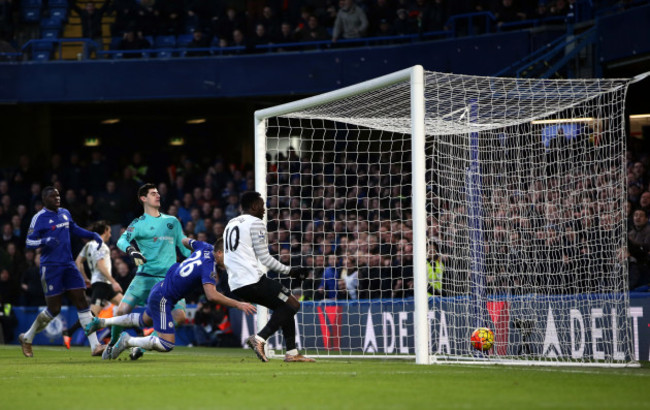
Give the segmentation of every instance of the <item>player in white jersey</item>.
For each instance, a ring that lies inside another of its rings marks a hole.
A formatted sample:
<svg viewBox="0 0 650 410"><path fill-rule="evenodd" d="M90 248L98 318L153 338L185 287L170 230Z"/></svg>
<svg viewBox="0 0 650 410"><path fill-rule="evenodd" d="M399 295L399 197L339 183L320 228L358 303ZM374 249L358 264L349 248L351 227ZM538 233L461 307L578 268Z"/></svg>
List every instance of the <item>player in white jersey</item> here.
<svg viewBox="0 0 650 410"><path fill-rule="evenodd" d="M112 262L110 256L110 249L106 244L111 235L111 230L109 225L103 221L99 221L93 225L92 230L100 234L105 243L98 249L86 244L77 257L75 262L81 272L85 274L84 262L86 262L91 271L91 311L96 317L108 301L117 306L122 301L123 291L120 285L112 276Z"/></svg>
<svg viewBox="0 0 650 410"><path fill-rule="evenodd" d="M110 302L117 306L122 299L122 289L118 282L112 277L112 262L110 256L110 250L106 243L110 240L111 234L110 226L104 221L97 221L91 228L92 231L98 233L104 242L98 250L94 242L90 241L84 246L74 262L86 281L88 279L85 267L86 263L90 269L91 277L89 281L91 284L91 297L90 310L96 317L106 304ZM82 326L78 320L74 325L64 331L63 334L64 345L70 350L71 338L75 331ZM93 356L98 356L102 354L106 345L102 345L93 351Z"/></svg>
<svg viewBox="0 0 650 410"><path fill-rule="evenodd" d="M300 303L286 287L266 276L263 267L296 278L304 279L308 272L306 268L292 268L281 263L269 255L266 228L262 219L265 213L264 200L258 192L247 192L242 195L240 205L244 214L230 220L224 231L224 260L228 275L228 284L234 294L245 301L258 304L273 310L273 314L266 326L256 334L247 339L247 343L253 350L261 361L268 362L265 352L266 340L282 327L287 352L284 361L289 362L313 362L314 360L298 353L295 341L295 324L294 317L300 307Z"/></svg>

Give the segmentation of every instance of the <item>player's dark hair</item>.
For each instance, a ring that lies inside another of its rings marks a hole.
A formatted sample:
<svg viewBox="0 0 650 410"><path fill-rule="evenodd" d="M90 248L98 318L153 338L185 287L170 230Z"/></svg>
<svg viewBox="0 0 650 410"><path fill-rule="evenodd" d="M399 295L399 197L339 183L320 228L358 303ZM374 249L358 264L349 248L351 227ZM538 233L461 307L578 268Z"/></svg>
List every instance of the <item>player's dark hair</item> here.
<svg viewBox="0 0 650 410"><path fill-rule="evenodd" d="M143 196L147 197L148 192L152 189L156 189L156 188L155 184L151 183L145 183L145 184L141 186L138 190L138 200L141 204L143 202L139 199Z"/></svg>
<svg viewBox="0 0 650 410"><path fill-rule="evenodd" d="M215 250L224 252L223 251L224 249L224 243L223 238L218 238L214 244L214 246Z"/></svg>
<svg viewBox="0 0 650 410"><path fill-rule="evenodd" d="M48 186L44 188L43 189L41 193L42 199L43 199L52 191L56 190L57 189L53 186Z"/></svg>
<svg viewBox="0 0 650 410"><path fill-rule="evenodd" d="M259 192L253 191L248 191L241 195L240 203L241 207L244 212L248 212L251 208L254 203L261 198L261 194Z"/></svg>
<svg viewBox="0 0 650 410"><path fill-rule="evenodd" d="M97 233L100 235L104 234L104 233L109 226L107 222L103 220L101 220L92 224L91 229L92 231Z"/></svg>

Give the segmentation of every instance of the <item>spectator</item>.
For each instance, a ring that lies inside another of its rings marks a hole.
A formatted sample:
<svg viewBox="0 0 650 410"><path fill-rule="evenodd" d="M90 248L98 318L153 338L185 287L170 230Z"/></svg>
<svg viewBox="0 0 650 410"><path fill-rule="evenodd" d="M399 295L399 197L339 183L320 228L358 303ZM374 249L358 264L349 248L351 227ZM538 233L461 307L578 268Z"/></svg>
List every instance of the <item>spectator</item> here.
<svg viewBox="0 0 650 410"><path fill-rule="evenodd" d="M87 174L93 177L88 179L88 189L89 193L96 195L102 191L105 187L109 177L109 169L104 157L100 151L93 151L91 155L91 160L88 166Z"/></svg>
<svg viewBox="0 0 650 410"><path fill-rule="evenodd" d="M231 46L235 41L233 34L237 29L243 38L243 31L246 26L244 19L238 14L234 7L228 7L224 16L216 21L215 31L218 37L227 39Z"/></svg>
<svg viewBox="0 0 650 410"><path fill-rule="evenodd" d="M378 36L380 31L380 22L383 20L390 22L394 19L396 11L391 2L387 0L378 0L370 5L367 16L369 23L369 31L371 35Z"/></svg>
<svg viewBox="0 0 650 410"><path fill-rule="evenodd" d="M177 35L183 33L183 26L184 22L183 18L184 14L183 3L176 0L156 0L155 7L158 13L158 33L161 35Z"/></svg>
<svg viewBox="0 0 650 410"><path fill-rule="evenodd" d="M141 38L143 36L154 36L158 34L158 11L154 6L156 1L152 0L140 0L136 19L137 37Z"/></svg>
<svg viewBox="0 0 650 410"><path fill-rule="evenodd" d="M228 311L226 307L217 304L213 302L208 302L203 295L197 305L194 321L193 330L197 346L214 347L233 347L233 341L236 342L233 338L233 334L228 316Z"/></svg>
<svg viewBox="0 0 650 410"><path fill-rule="evenodd" d="M103 15L107 10L110 0L105 0L101 7L97 9L94 2L87 2L84 9L81 9L77 4L76 0L72 0L70 4L71 9L75 11L80 17L82 28L82 36L93 40L101 44L102 36L102 21Z"/></svg>
<svg viewBox="0 0 650 410"><path fill-rule="evenodd" d="M203 33L200 29L195 29L193 33L193 37L191 42L185 48L192 49L204 49L210 47L210 41ZM189 57L209 56L209 50L198 50L196 51L189 51L185 54Z"/></svg>
<svg viewBox="0 0 650 410"><path fill-rule="evenodd" d="M342 0L341 2L342 6L337 15L333 31L332 42L336 42L339 38L350 39L360 38L365 35L368 25L368 21L365 13L361 8L356 5L354 0Z"/></svg>
<svg viewBox="0 0 650 410"><path fill-rule="evenodd" d="M115 20L111 27L111 37L123 37L124 33L130 29L133 29L137 24L137 18L138 6L135 0L113 0L113 9L115 12Z"/></svg>
<svg viewBox="0 0 650 410"><path fill-rule="evenodd" d="M321 41L328 40L329 36L326 29L320 26L317 17L313 15L308 17L307 27L301 31L301 41L305 42L312 41Z"/></svg>
<svg viewBox="0 0 650 410"><path fill-rule="evenodd" d="M99 196L96 207L97 211L102 218L108 220L110 224L114 225L123 222L123 217L122 213L123 209L122 197L116 192L116 185L114 181L110 180L106 184L106 192L105 192Z"/></svg>

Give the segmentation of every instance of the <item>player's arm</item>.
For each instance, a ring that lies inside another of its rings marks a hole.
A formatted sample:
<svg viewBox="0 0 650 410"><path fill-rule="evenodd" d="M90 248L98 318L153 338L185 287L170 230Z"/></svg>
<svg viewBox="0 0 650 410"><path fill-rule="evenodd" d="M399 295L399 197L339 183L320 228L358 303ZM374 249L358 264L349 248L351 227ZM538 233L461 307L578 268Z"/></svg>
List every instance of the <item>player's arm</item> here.
<svg viewBox="0 0 650 410"><path fill-rule="evenodd" d="M95 232L89 231L80 227L70 218L70 232L76 236L84 238L93 240L97 242L97 250L102 246L103 242L102 238L99 234Z"/></svg>
<svg viewBox="0 0 650 410"><path fill-rule="evenodd" d="M137 229L136 225L139 219L135 219L127 228L122 234L118 240L117 245L118 248L129 255L133 259L136 266L137 267L145 263L146 263L146 259L137 247L137 244L135 240L137 236Z"/></svg>
<svg viewBox="0 0 650 410"><path fill-rule="evenodd" d="M114 291L117 292L122 293L123 291L120 284L114 279L108 269L107 263L106 262L106 258L111 256L107 256L97 261L97 268L102 275L108 280L109 280Z"/></svg>
<svg viewBox="0 0 650 410"><path fill-rule="evenodd" d="M184 237L181 242L184 247L190 251L190 253L194 251L208 249L211 251L213 251L212 245L209 244L205 242L186 237Z"/></svg>
<svg viewBox="0 0 650 410"><path fill-rule="evenodd" d="M183 256L188 257L191 253L193 249L187 247L183 241L188 238L184 234L180 222L175 217L174 222L175 242L177 244L182 244L185 246L177 246Z"/></svg>
<svg viewBox="0 0 650 410"><path fill-rule="evenodd" d="M26 239L26 249L35 249L41 247L55 247L59 243L58 239L54 237L42 236L41 234L41 230L39 226L39 220L38 215L35 215L32 220Z"/></svg>
<svg viewBox="0 0 650 410"><path fill-rule="evenodd" d="M256 221L251 226L251 230L250 234L253 245L254 252L258 260L267 268L276 272L286 274L294 278L298 278L302 279L306 278L309 273L307 269L301 268L292 268L283 264L271 256L268 250L267 237L266 229L262 221Z"/></svg>
<svg viewBox="0 0 650 410"><path fill-rule="evenodd" d="M242 311L246 314L252 314L256 312L256 307L248 303L244 302L237 301L226 296L217 291L215 285L212 283L204 283L203 286L205 294L208 300L215 303L230 307L236 308Z"/></svg>
<svg viewBox="0 0 650 410"><path fill-rule="evenodd" d="M88 287L91 283L90 279L89 279L85 270L85 263L86 259L84 255L86 248L85 246L75 259L75 263L85 282Z"/></svg>

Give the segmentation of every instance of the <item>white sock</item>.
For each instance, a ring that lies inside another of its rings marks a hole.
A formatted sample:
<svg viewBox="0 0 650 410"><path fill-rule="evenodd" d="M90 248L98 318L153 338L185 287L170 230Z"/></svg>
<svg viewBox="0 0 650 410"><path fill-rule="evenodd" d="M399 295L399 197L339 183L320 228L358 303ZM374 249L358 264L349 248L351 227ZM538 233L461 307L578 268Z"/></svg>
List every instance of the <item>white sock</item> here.
<svg viewBox="0 0 650 410"><path fill-rule="evenodd" d="M143 348L147 350L155 350L161 352L166 352L172 349L174 345L170 342L168 342L156 336L149 336L145 337L133 337L129 339L127 345L130 347L138 347Z"/></svg>
<svg viewBox="0 0 650 410"><path fill-rule="evenodd" d="M92 314L89 309L84 311L79 311L78 314L80 324L83 330L86 326L86 325L91 322L92 318L93 318ZM94 332L88 336L90 346L92 352L99 343L96 332Z"/></svg>
<svg viewBox="0 0 650 410"><path fill-rule="evenodd" d="M263 343L264 343L267 341L260 336L258 335L255 336L256 340L257 340Z"/></svg>
<svg viewBox="0 0 650 410"><path fill-rule="evenodd" d="M127 328L140 327L140 319L141 313L131 313L129 314L103 319L103 324L106 326L113 326L115 325Z"/></svg>
<svg viewBox="0 0 650 410"><path fill-rule="evenodd" d="M287 350L286 355L294 356L298 354L298 350L297 349L293 349L288 351Z"/></svg>
<svg viewBox="0 0 650 410"><path fill-rule="evenodd" d="M31 344L36 334L44 330L47 326L53 319L53 317L50 313L47 308L40 312L37 317L32 324L29 330L25 334L24 341Z"/></svg>

